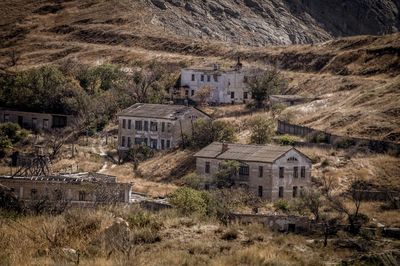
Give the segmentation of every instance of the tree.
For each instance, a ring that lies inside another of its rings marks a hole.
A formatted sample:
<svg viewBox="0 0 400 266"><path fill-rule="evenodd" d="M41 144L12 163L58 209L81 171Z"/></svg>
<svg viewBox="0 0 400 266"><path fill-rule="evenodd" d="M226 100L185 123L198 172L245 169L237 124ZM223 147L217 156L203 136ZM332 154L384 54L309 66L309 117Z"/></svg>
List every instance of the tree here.
<svg viewBox="0 0 400 266"><path fill-rule="evenodd" d="M179 188L172 193L170 197L170 201L181 213L185 215L189 215L195 213L203 215L206 214L207 209L207 205L205 200L201 192L190 188L184 187Z"/></svg>
<svg viewBox="0 0 400 266"><path fill-rule="evenodd" d="M274 133L274 124L272 120L259 115L252 118L247 122L247 126L248 126L251 132L251 134L250 139L251 143L262 144L269 143L271 140Z"/></svg>
<svg viewBox="0 0 400 266"><path fill-rule="evenodd" d="M232 187L235 183L233 178L237 173L241 164L237 161L231 160L225 160L220 163L218 172L215 175L215 182L217 187L220 188L228 188Z"/></svg>
<svg viewBox="0 0 400 266"><path fill-rule="evenodd" d="M252 96L256 102L258 108L262 108L264 106L264 102L268 100L271 95L279 93L280 89L285 85L285 81L279 72L276 68L273 68L265 71L261 70L257 70L248 78L248 82L250 90Z"/></svg>
<svg viewBox="0 0 400 266"><path fill-rule="evenodd" d="M215 121L198 119L193 124L193 133L191 137L191 145L198 148L202 148L215 141L224 142L222 141L229 142L233 142L235 139L235 128L229 123L225 121L219 121L221 120Z"/></svg>
<svg viewBox="0 0 400 266"><path fill-rule="evenodd" d="M300 196L300 208L307 209L313 214L315 222L319 222L320 218L320 208L321 208L323 204L323 200L321 192L314 188L308 188L310 189L305 189L301 191Z"/></svg>
<svg viewBox="0 0 400 266"><path fill-rule="evenodd" d="M210 97L212 90L212 88L208 85L204 85L197 90L195 94L195 99L198 101L199 105L205 105L207 101Z"/></svg>

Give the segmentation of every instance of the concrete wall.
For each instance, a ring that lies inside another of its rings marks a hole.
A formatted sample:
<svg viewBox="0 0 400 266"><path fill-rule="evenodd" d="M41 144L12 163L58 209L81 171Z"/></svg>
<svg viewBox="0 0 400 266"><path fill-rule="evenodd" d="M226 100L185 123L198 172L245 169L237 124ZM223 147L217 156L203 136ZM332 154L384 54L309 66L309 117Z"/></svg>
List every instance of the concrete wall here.
<svg viewBox="0 0 400 266"><path fill-rule="evenodd" d="M312 165L309 159L293 149L272 164L257 162L242 162L249 166L249 176L246 180L240 177L234 183L246 185L251 193L258 195L260 185L262 187L263 193L262 198L274 201L279 199L279 187L283 187L284 191L283 199L293 199L293 187L297 187L297 197L299 196L302 188L310 187L311 181L311 169ZM219 164L222 160L210 158L202 158L198 157L196 160L196 170L199 175L207 176L213 178L219 169ZM284 166L284 178L279 178L279 168ZM210 174L205 173L205 168L206 162L210 162ZM263 166L263 176L259 178L259 166ZM298 167L298 177L294 178L294 166ZM301 177L301 166L305 167L305 177ZM295 157L298 161L289 160L287 159Z"/></svg>
<svg viewBox="0 0 400 266"><path fill-rule="evenodd" d="M278 126L277 131L282 134L288 134L306 137L310 138L315 135L320 135L325 143L335 145L340 147L340 143L346 143L350 147L352 146L365 147L372 151L379 153L386 153L388 152L399 157L400 153L400 144L392 142L386 141L382 141L370 139L350 137L344 136L340 136L332 134L322 131L299 125L291 124L284 121L278 120Z"/></svg>
<svg viewBox="0 0 400 266"><path fill-rule="evenodd" d="M209 102L216 103L243 103L245 99L244 98L244 91L248 92L248 88L244 81L245 77L245 73L242 71L236 71L232 70L224 72L224 71L199 70L193 69L183 69L181 72L181 87L185 86L189 86L189 91L188 95L190 99L195 99L196 92L203 86L206 85L210 86L212 88L212 92L209 99ZM231 92L234 92L234 98L231 98ZM192 81L192 75L195 75L195 79L196 80ZM247 100L251 98L250 94L249 92ZM201 76L205 76L202 82Z"/></svg>
<svg viewBox="0 0 400 266"><path fill-rule="evenodd" d="M61 191L62 199L75 203L80 202L79 195L80 191L85 192L85 202L89 202L100 201L103 196L108 193L111 195L112 193L116 193L120 196L111 197L116 201L129 203L131 187L127 184L117 183L112 183L102 184L83 182L85 183L78 183L54 181L36 180L29 180L18 178L0 178L0 184L1 184L13 190L15 195L21 200L26 201L36 200L48 196L50 200L56 200L56 190ZM35 197L32 197L32 189L36 190Z"/></svg>
<svg viewBox="0 0 400 266"><path fill-rule="evenodd" d="M22 123L19 125L25 128L32 129L42 130L51 129L53 126L53 117L58 116L65 117L67 121L67 126L71 125L73 121L73 116L67 115L60 115L44 113L24 112L20 111L2 110L0 108L0 123L10 122L18 124L21 122L18 117L22 117ZM6 119L8 116L8 122Z"/></svg>

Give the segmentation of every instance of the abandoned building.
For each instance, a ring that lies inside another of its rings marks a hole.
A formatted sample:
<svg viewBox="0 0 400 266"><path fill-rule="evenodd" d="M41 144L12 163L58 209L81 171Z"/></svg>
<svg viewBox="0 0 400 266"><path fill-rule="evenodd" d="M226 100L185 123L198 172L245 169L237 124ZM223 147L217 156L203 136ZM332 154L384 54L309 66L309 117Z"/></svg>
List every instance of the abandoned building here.
<svg viewBox="0 0 400 266"><path fill-rule="evenodd" d="M298 95L272 95L271 94L270 99L271 104L283 104L287 106L291 106L300 104L308 102L309 100L308 98Z"/></svg>
<svg viewBox="0 0 400 266"><path fill-rule="evenodd" d="M287 146L229 144L224 143L214 142L195 154L196 160L196 167L198 175L207 176L213 179L219 170L219 166L222 161L228 161L232 160L240 163L240 167L232 178L236 186L243 187L262 198L273 201L279 199L291 199L299 196L303 188L310 186L311 180L311 160L306 156L293 147Z"/></svg>
<svg viewBox="0 0 400 266"><path fill-rule="evenodd" d="M128 150L135 145L145 144L153 149L164 150L178 146L182 142L183 136L191 134L193 122L199 119L211 119L208 115L193 107L181 105L149 104L138 103L122 111L118 115L119 124L118 137L118 150L123 152Z"/></svg>
<svg viewBox="0 0 400 266"><path fill-rule="evenodd" d="M22 127L27 129L40 130L49 130L57 128L62 128L67 127L71 125L73 120L73 116L69 115L56 114L42 113L29 112L13 110L3 109L0 108L0 123L5 123L10 122L18 124Z"/></svg>
<svg viewBox="0 0 400 266"><path fill-rule="evenodd" d="M0 176L0 184L10 189L18 199L24 202L39 200L58 201L63 201L75 205L85 206L97 203L113 203L117 202L126 203L130 203L131 184L127 183L120 183L116 182L116 178L112 176L95 173L75 173L73 174L66 174L43 176Z"/></svg>
<svg viewBox="0 0 400 266"><path fill-rule="evenodd" d="M217 63L211 66L194 68L186 68L181 70L180 85L179 92L185 95L179 95L197 101L197 92L205 86L210 86L210 96L207 102L217 104L245 103L251 99L249 90L246 83L246 72L243 68L239 58L236 65L230 68L221 68Z"/></svg>

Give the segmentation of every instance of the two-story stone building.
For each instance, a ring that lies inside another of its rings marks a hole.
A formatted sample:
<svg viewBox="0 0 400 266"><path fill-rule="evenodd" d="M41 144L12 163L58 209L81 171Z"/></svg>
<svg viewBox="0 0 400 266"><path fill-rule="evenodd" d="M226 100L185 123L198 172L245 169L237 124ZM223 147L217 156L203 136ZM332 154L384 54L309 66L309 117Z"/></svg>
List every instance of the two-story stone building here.
<svg viewBox="0 0 400 266"><path fill-rule="evenodd" d="M199 119L211 119L208 115L196 108L182 105L149 104L137 103L119 113L118 118L119 122L118 139L118 151L126 151L135 144L145 144L153 149L164 150L178 146L182 141L183 136L191 134L193 122Z"/></svg>
<svg viewBox="0 0 400 266"><path fill-rule="evenodd" d="M291 199L299 196L302 189L309 186L311 182L311 160L305 155L293 147L287 146L257 145L230 144L214 142L194 155L196 158L196 168L199 175L207 176L212 179L219 170L219 165L222 161L231 160L238 161L240 165L239 171L232 178L236 185L245 187L251 192L262 198L270 200L285 199Z"/></svg>
<svg viewBox="0 0 400 266"><path fill-rule="evenodd" d="M242 67L239 59L238 63L234 66L230 68L221 68L219 65L215 64L211 66L187 68L181 70L180 84L181 90L185 90L185 96L190 99L196 100L196 93L204 86L209 86L211 90L210 96L207 102L218 104L244 103L251 99L250 94L246 81L246 72Z"/></svg>

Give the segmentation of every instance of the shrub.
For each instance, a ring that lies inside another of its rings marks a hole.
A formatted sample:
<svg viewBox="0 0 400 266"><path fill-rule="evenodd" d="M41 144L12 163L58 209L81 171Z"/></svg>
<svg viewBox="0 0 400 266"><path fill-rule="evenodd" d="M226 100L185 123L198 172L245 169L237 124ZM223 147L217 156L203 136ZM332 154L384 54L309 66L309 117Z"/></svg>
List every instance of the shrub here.
<svg viewBox="0 0 400 266"><path fill-rule="evenodd" d="M276 142L277 140L278 144L283 145L288 145L293 146L296 142L296 138L294 136L286 135L283 135L276 137Z"/></svg>
<svg viewBox="0 0 400 266"><path fill-rule="evenodd" d="M224 142L222 141L229 142L233 142L235 139L235 129L232 124L225 121L197 120L193 126L193 135L189 138L187 142L191 146L195 148L202 148L215 141Z"/></svg>
<svg viewBox="0 0 400 266"><path fill-rule="evenodd" d="M285 200L281 199L275 202L274 203L274 208L278 211L282 211L286 213L289 212L290 208L289 203Z"/></svg>
<svg viewBox="0 0 400 266"><path fill-rule="evenodd" d="M196 213L201 215L205 215L207 210L207 206L203 196L201 192L187 187L183 187L178 189L172 193L170 197L170 201L183 215L188 215Z"/></svg>
<svg viewBox="0 0 400 266"><path fill-rule="evenodd" d="M262 144L263 144L271 142L272 137L274 134L274 122L271 120L260 115L252 118L247 122L247 125L250 130L251 134L250 139L251 143Z"/></svg>
<svg viewBox="0 0 400 266"><path fill-rule="evenodd" d="M208 178L204 176L197 175L196 173L192 173L185 175L182 179L183 183L188 187L195 189L200 189L204 188L204 185L210 182L209 178Z"/></svg>
<svg viewBox="0 0 400 266"><path fill-rule="evenodd" d="M237 229L233 228L230 228L226 231L225 231L221 237L221 239L229 241L237 239L239 233Z"/></svg>
<svg viewBox="0 0 400 266"><path fill-rule="evenodd" d="M356 144L355 140L346 138L342 140L341 140L336 143L336 147L339 148L343 149L347 149L351 147L356 145Z"/></svg>
<svg viewBox="0 0 400 266"><path fill-rule="evenodd" d="M131 228L148 228L152 230L157 231L161 229L162 227L162 221L160 221L155 217L149 213L144 211L138 211L128 217L127 220L128 223Z"/></svg>

